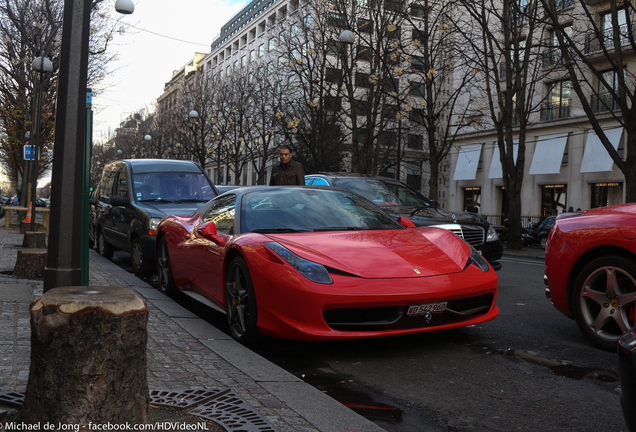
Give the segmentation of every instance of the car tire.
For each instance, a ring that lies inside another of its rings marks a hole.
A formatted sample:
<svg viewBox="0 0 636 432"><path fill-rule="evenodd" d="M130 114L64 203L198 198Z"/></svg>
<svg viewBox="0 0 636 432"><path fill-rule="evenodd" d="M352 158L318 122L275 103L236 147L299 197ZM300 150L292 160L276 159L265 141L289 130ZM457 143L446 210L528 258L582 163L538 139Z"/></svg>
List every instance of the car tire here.
<svg viewBox="0 0 636 432"><path fill-rule="evenodd" d="M620 256L612 255L595 258L583 268L576 280L573 292L574 315L578 326L587 339L600 348L610 351L616 351L619 338L626 332L634 329L634 316L636 305L636 300L634 294L636 290L636 264Z"/></svg>
<svg viewBox="0 0 636 432"><path fill-rule="evenodd" d="M243 344L255 344L261 337L257 327L257 308L255 295L251 278L246 262L242 257L237 257L233 259L228 268L226 276L225 306L230 334L234 339Z"/></svg>
<svg viewBox="0 0 636 432"><path fill-rule="evenodd" d="M144 256L143 249L140 239L136 238L138 239L133 240L131 247L131 262L133 269L136 274L143 275L150 273L153 269L154 262L146 257Z"/></svg>
<svg viewBox="0 0 636 432"><path fill-rule="evenodd" d="M103 231L99 230L97 237L97 249L99 254L105 258L110 260L112 258L114 250L113 246L108 243L104 236Z"/></svg>
<svg viewBox="0 0 636 432"><path fill-rule="evenodd" d="M167 241L165 237L160 238L157 253L158 286L159 290L164 294L169 295L173 294L177 291L172 274L171 265Z"/></svg>
<svg viewBox="0 0 636 432"><path fill-rule="evenodd" d="M542 249L546 249L547 243L547 236L543 236L539 238L539 243Z"/></svg>

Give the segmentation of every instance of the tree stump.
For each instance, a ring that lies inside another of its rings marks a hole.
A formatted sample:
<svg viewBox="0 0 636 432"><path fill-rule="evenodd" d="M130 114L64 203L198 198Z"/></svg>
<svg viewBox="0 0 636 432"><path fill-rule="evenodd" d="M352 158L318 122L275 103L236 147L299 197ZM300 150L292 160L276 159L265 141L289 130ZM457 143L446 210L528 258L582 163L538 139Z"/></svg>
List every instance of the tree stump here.
<svg viewBox="0 0 636 432"><path fill-rule="evenodd" d="M56 430L59 422L63 425L78 425L76 429L87 429L89 424L95 425L148 423L149 419L149 393L146 374L146 355L148 310L145 303L128 288L118 287L65 287L50 290L31 304L31 360L25 400L16 420L28 424L54 423Z"/></svg>
<svg viewBox="0 0 636 432"><path fill-rule="evenodd" d="M24 249L18 251L17 259L12 275L29 279L38 278L42 278L47 259L47 249Z"/></svg>
<svg viewBox="0 0 636 432"><path fill-rule="evenodd" d="M26 222L22 220L21 222L20 220L20 232L24 234L31 229L31 222ZM38 223L34 223L34 229L37 230L39 229L40 224Z"/></svg>
<svg viewBox="0 0 636 432"><path fill-rule="evenodd" d="M30 231L26 231L24 235L22 247L27 248L46 249L46 232Z"/></svg>

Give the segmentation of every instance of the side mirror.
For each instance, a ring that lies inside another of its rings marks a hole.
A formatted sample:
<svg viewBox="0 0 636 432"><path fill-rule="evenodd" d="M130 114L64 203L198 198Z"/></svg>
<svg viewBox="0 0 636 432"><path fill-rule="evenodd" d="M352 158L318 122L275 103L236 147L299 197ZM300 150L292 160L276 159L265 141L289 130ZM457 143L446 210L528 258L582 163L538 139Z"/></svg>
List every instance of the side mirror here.
<svg viewBox="0 0 636 432"><path fill-rule="evenodd" d="M411 220L405 217L399 216L401 217L398 217L397 221L406 228L415 228L416 226Z"/></svg>
<svg viewBox="0 0 636 432"><path fill-rule="evenodd" d="M116 195L110 198L110 204L115 207L125 207L127 203L127 199L122 196Z"/></svg>
<svg viewBox="0 0 636 432"><path fill-rule="evenodd" d="M218 233L216 226L213 222L208 222L199 227L197 231L204 237L212 241L220 246L225 246L226 242Z"/></svg>

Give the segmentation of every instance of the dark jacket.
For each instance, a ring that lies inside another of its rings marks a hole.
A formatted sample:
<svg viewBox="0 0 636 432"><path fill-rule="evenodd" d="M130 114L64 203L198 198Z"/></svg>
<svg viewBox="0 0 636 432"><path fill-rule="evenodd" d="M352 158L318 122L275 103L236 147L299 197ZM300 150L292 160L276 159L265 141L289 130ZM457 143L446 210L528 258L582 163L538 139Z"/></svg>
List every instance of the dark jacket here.
<svg viewBox="0 0 636 432"><path fill-rule="evenodd" d="M305 176L303 166L299 163L292 160L284 166L280 163L272 168L272 170L269 184L272 186L277 185L305 185Z"/></svg>

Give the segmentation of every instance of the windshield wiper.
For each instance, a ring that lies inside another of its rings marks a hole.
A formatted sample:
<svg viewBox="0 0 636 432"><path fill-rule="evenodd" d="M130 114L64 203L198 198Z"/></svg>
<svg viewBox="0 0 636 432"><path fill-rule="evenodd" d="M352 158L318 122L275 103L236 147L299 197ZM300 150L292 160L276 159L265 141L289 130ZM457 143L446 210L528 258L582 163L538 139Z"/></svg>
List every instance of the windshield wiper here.
<svg viewBox="0 0 636 432"><path fill-rule="evenodd" d="M314 232L329 231L349 231L362 230L366 230L370 229L367 227L351 226L349 227L322 227L316 228L313 230Z"/></svg>
<svg viewBox="0 0 636 432"><path fill-rule="evenodd" d="M161 198L157 198L153 199L147 199L137 200L140 202L167 202L171 203L175 202L174 200L170 200Z"/></svg>
<svg viewBox="0 0 636 432"><path fill-rule="evenodd" d="M309 230L305 230L288 228L263 228L261 229L255 229L250 231L253 233L290 233L309 232Z"/></svg>

